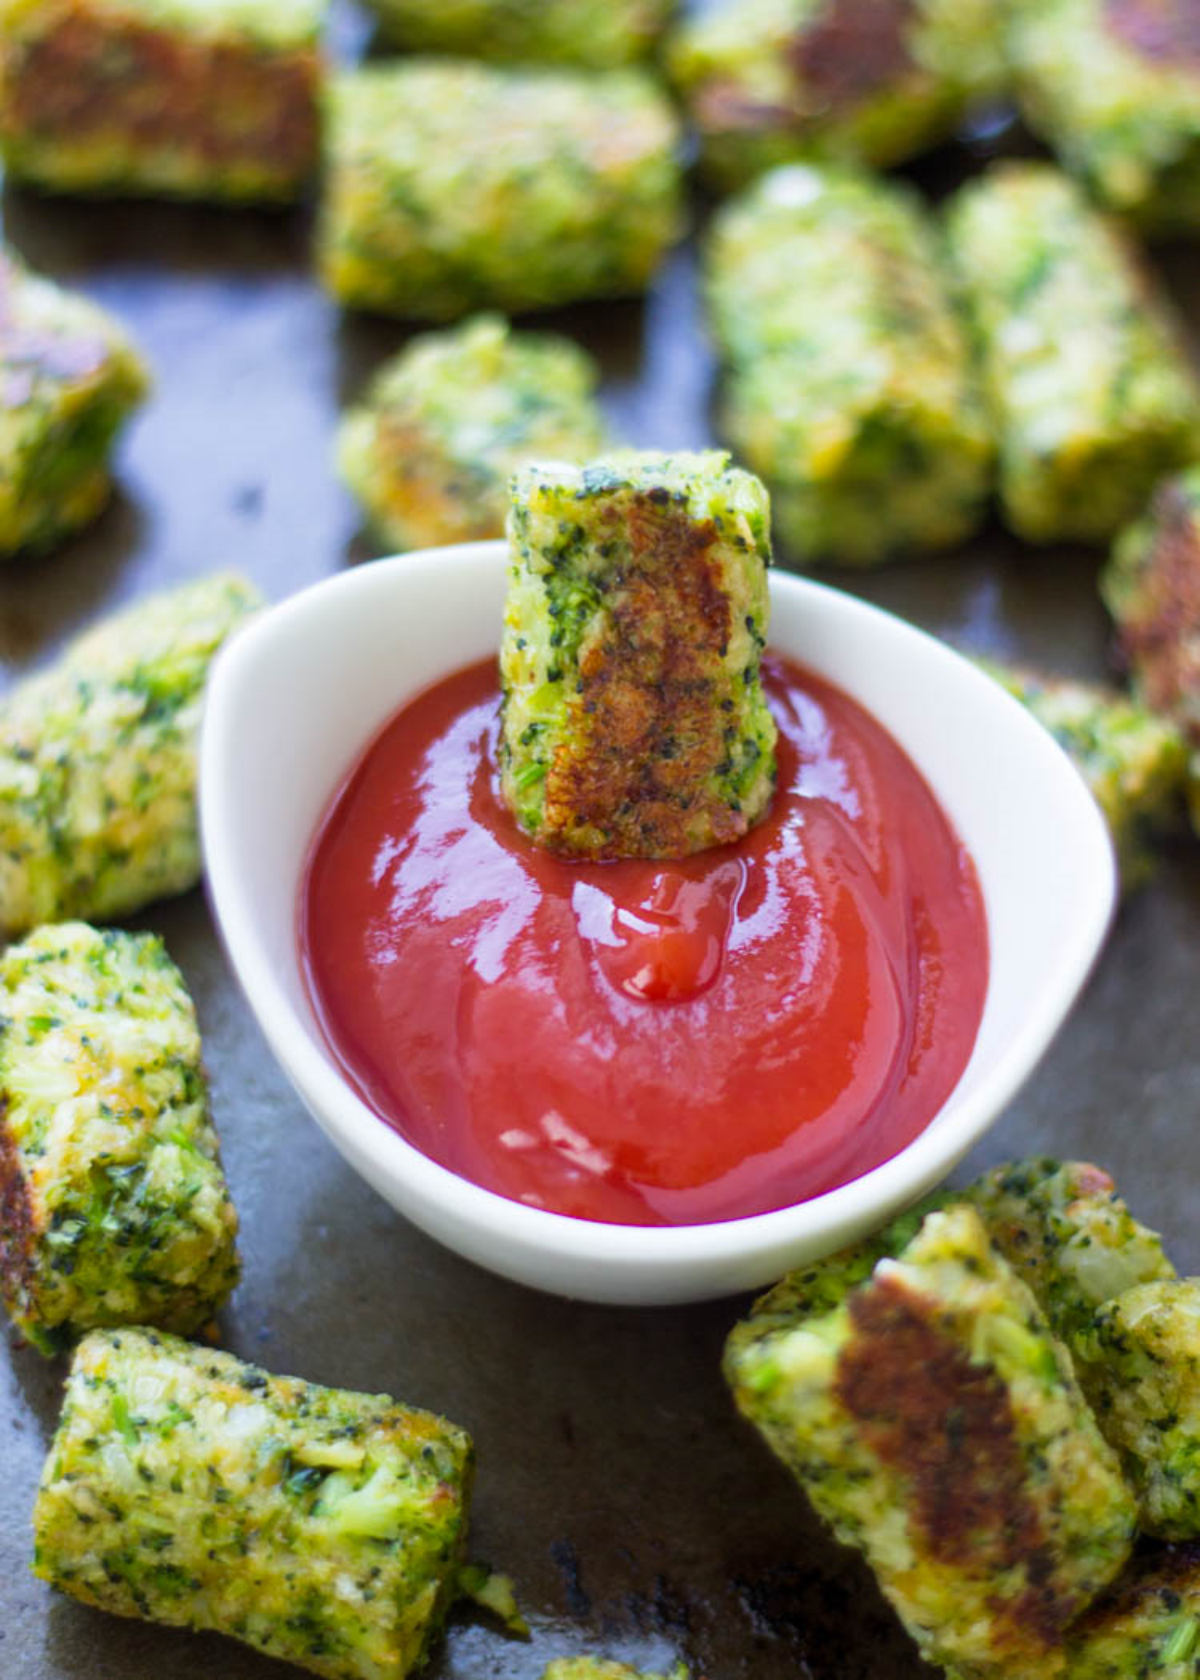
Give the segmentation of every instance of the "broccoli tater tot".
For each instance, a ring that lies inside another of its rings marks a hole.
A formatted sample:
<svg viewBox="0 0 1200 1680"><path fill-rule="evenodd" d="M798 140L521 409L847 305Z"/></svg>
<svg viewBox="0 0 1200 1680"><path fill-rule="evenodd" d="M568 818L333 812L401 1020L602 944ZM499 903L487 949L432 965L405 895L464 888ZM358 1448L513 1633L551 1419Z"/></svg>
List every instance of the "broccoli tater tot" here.
<svg viewBox="0 0 1200 1680"><path fill-rule="evenodd" d="M1184 0L1006 0L1008 53L1023 115L1098 200L1151 229L1184 230L1200 226L1200 33L1195 6Z"/></svg>
<svg viewBox="0 0 1200 1680"><path fill-rule="evenodd" d="M17 1328L47 1354L74 1334L96 1327L142 1322L190 1334L208 1322L237 1282L236 1217L221 1167L194 1009L179 972L156 936L67 923L43 927L0 956L0 1291Z"/></svg>
<svg viewBox="0 0 1200 1680"><path fill-rule="evenodd" d="M444 1420L381 1396L332 1389L263 1371L232 1356L152 1331L93 1331L76 1350L63 1413L43 1471L34 1513L35 1573L65 1593L115 1614L226 1634L330 1680L402 1680L423 1662L457 1588L457 1572L466 1530L472 1459L470 1437Z"/></svg>
<svg viewBox="0 0 1200 1680"><path fill-rule="evenodd" d="M70 645L57 663L0 697L0 934L18 935L43 922L77 917L98 921L116 918L195 885L202 871L196 812L196 751L207 669L220 644L262 601L255 587L234 574L219 574L145 600L99 624Z"/></svg>
<svg viewBox="0 0 1200 1680"><path fill-rule="evenodd" d="M0 372L5 397L0 414L0 555L46 549L98 516L110 496L109 454L121 427L148 392L148 373L138 353L118 323L94 302L26 269L13 253L0 250Z"/></svg>
<svg viewBox="0 0 1200 1680"><path fill-rule="evenodd" d="M582 461L605 446L605 425L593 398L599 371L583 350L559 335L514 331L501 316L478 316L447 332L422 334L379 371L362 404L347 415L340 431L338 456L343 477L367 509L383 539L402 549L497 537L503 533L508 504L508 482L515 469L535 458Z"/></svg>
<svg viewBox="0 0 1200 1680"><path fill-rule="evenodd" d="M904 551L944 549L966 538L982 520L991 485L993 446L972 367L966 334L953 306L936 231L913 193L904 187L841 168L795 165L775 170L720 210L707 242L706 287L711 326L726 367L719 417L725 438L770 487L777 541L794 563L874 564Z"/></svg>
<svg viewBox="0 0 1200 1680"><path fill-rule="evenodd" d="M773 792L775 730L758 674L768 617L769 507L762 484L718 452L672 455L620 451L579 468L535 463L515 475L509 521L510 580L501 653L503 704L501 762L503 796L522 827L551 851L587 857L677 857L739 838L763 815Z"/></svg>
<svg viewBox="0 0 1200 1680"><path fill-rule="evenodd" d="M318 98L322 74L320 42L325 0L0 0L0 146L9 175L47 189L72 193L121 192L240 201L295 199L317 166L319 145Z"/></svg>
<svg viewBox="0 0 1200 1680"><path fill-rule="evenodd" d="M1158 476L1184 464L1200 449L1200 391L1164 293L1155 286L1120 227L1091 206L1079 186L1048 163L1016 162L997 165L959 189L947 210L947 233L966 308L981 348L985 388L999 445L999 489L1002 512L1015 533L1032 542L1103 542L1142 508Z"/></svg>
<svg viewBox="0 0 1200 1680"><path fill-rule="evenodd" d="M948 136L974 98L993 90L999 78L1001 55L997 11L987 0L727 0L720 6L697 13L682 24L669 43L668 65L700 136L703 168L718 185L731 186L772 165L814 155L888 167L916 154Z"/></svg>
<svg viewBox="0 0 1200 1680"><path fill-rule="evenodd" d="M1135 1508L1113 1452L1100 1435L1070 1367L1028 1288L995 1249L976 1210L954 1202L927 1214L907 1241L900 1221L887 1239L896 1257L879 1259L863 1280L853 1250L839 1258L834 1273L769 1293L729 1340L725 1368L739 1407L783 1459L840 1539L862 1548L882 1587L927 1659L970 1676L1059 1676L1065 1630L1124 1565L1133 1536Z"/></svg>
<svg viewBox="0 0 1200 1680"><path fill-rule="evenodd" d="M440 322L485 306L516 313L583 299L636 294L645 289L681 228L679 130L671 105L650 76L633 69L601 73L499 68L472 61L417 59L372 64L334 77L328 99L327 171L317 247L320 272L328 289L342 304Z"/></svg>

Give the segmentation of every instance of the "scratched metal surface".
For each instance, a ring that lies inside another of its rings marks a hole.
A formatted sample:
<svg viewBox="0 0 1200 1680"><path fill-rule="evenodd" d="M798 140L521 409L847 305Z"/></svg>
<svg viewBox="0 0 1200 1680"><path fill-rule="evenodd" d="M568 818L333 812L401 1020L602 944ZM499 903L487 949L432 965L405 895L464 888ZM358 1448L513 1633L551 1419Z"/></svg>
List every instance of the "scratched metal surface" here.
<svg viewBox="0 0 1200 1680"><path fill-rule="evenodd" d="M444 1412L472 1429L480 1449L473 1550L513 1574L534 1630L528 1644L505 1639L469 1616L456 1618L430 1670L431 1680L536 1680L550 1656L587 1648L657 1667L679 1653L710 1679L914 1680L923 1671L859 1562L830 1542L759 1442L735 1418L718 1373L720 1346L743 1301L667 1311L609 1310L573 1304L493 1280L412 1231L335 1156L279 1076L228 973L199 892L146 913L184 969L199 1007L229 1176L243 1220L245 1279L222 1323L226 1345L271 1367L329 1383L389 1392ZM328 462L338 404L404 336L387 322L341 319L308 277L306 218L159 207L57 203L9 193L4 206L7 233L31 261L107 303L136 333L158 372L157 393L120 450L121 495L96 528L53 558L10 566L0 576L0 687L45 659L70 632L123 601L211 566L238 564L276 597L370 555ZM1193 1133L1200 1110L1200 1044L1193 1003L1200 985L1200 855L1181 843L1154 883L1124 909L1088 992L1043 1067L968 1167L1035 1149L1094 1157L1112 1168L1137 1210L1164 1230L1180 1269L1200 1271L1200 1162ZM118 1621L56 1598L28 1575L30 1502L59 1401L63 1370L7 1338L0 1350L0 1677L4 1680L268 1680L283 1668L229 1643ZM1025 551L992 530L960 554L847 580L859 592L954 640L1083 674L1104 670L1107 630L1093 587L1095 555ZM610 414L634 443L676 446L705 442L711 368L699 331L690 257L674 260L647 301L557 317L602 357ZM1184 302L1192 258L1180 251L1165 263ZM933 171L961 168L962 153Z"/></svg>

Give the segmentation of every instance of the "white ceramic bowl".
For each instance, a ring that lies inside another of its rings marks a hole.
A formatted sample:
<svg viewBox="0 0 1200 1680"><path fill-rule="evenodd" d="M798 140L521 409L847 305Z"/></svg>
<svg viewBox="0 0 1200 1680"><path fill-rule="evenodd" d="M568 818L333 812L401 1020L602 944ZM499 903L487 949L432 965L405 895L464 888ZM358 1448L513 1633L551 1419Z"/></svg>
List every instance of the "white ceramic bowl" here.
<svg viewBox="0 0 1200 1680"><path fill-rule="evenodd" d="M257 618L221 652L211 676L201 754L201 818L210 892L229 956L267 1040L305 1105L347 1160L412 1223L481 1265L539 1289L601 1302L667 1304L756 1287L871 1230L938 1182L991 1125L1038 1062L1086 979L1106 932L1115 898L1115 868L1105 827L1081 779L1047 733L997 685L932 637L848 595L780 571L772 574L771 645L839 686L885 723L926 777L974 858L986 903L991 975L975 1050L954 1092L925 1131L896 1157L845 1186L794 1207L733 1221L680 1228L639 1228L581 1221L524 1206L463 1180L410 1146L354 1093L328 1049L308 1001L297 954L297 899L302 868L318 819L367 744L402 701L434 680L497 649L505 584L505 547L499 542L452 547L359 566L304 591Z"/></svg>

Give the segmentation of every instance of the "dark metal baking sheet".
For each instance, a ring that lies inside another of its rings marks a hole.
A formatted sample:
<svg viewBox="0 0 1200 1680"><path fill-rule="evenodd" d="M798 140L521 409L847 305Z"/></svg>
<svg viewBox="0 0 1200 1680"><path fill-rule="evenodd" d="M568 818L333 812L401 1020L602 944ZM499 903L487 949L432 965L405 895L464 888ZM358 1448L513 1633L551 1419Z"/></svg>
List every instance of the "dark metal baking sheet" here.
<svg viewBox="0 0 1200 1680"><path fill-rule="evenodd" d="M430 1670L431 1680L536 1680L550 1656L589 1648L660 1667L678 1653L710 1680L907 1680L924 1672L860 1563L826 1538L783 1472L734 1414L718 1373L721 1343L743 1300L664 1311L599 1309L539 1295L487 1276L413 1231L342 1164L283 1083L228 972L199 892L140 918L164 934L197 999L231 1184L242 1216L245 1279L221 1325L229 1347L278 1371L399 1396L444 1412L473 1430L480 1454L472 1549L513 1575L534 1629L530 1643L507 1640L480 1621L457 1616ZM328 464L338 404L405 335L392 323L342 319L309 278L307 218L45 200L8 193L5 230L31 261L107 303L134 330L158 371L157 393L120 452L121 494L95 530L52 558L7 566L0 575L0 687L46 658L70 632L121 602L209 567L237 564L278 597L370 554ZM1038 1149L1093 1157L1112 1169L1138 1212L1163 1230L1181 1270L1199 1271L1200 1122L1200 854L1181 841L1155 882L1126 906L1084 999L1040 1071L967 1167ZM7 1337L0 1364L0 1680L266 1680L284 1669L233 1644L115 1620L55 1597L28 1575L30 1507L64 1372ZM954 641L1084 674L1104 670L1108 629L1094 592L1095 554L1024 550L993 529L960 554L836 580ZM646 303L567 312L552 319L602 356L608 409L632 442L678 446L705 442L711 366L699 332L690 255L675 259ZM1177 293L1200 325L1193 252L1166 258Z"/></svg>

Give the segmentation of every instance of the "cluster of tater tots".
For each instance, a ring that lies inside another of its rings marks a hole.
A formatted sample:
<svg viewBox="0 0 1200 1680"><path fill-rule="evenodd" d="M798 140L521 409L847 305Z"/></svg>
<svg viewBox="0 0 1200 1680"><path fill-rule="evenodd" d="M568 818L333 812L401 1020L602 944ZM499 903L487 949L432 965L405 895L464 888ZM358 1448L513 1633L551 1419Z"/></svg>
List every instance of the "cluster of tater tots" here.
<svg viewBox="0 0 1200 1680"><path fill-rule="evenodd" d="M667 1L369 0L382 52L354 68L329 63L323 0L0 0L0 143L9 177L47 192L170 195L239 203L296 201L317 186L316 270L341 305L450 326L416 339L384 366L344 421L336 463L379 540L402 549L501 534L508 474L537 457L580 462L612 440L594 398L600 370L565 336L511 327L508 314L645 291L686 227L682 176L690 145L709 188L735 194L711 217L700 252L708 327L723 368L717 428L772 492L776 536L788 561L859 565L963 544L993 508L1028 543L1107 543L1144 513L1156 484L1200 458L1200 393L1171 307L1136 248L1134 232L1200 228L1200 47L1187 8L1130 0L731 0L693 12ZM148 370L125 332L90 304L31 274L11 255L0 269L0 365L7 387L0 436L0 553L49 548L86 523L106 502L112 441L149 388ZM1035 696L1101 796L1131 881L1144 869L1146 850L1130 843L1169 809L1200 746L1195 682L1171 654L1174 682L1144 680L1127 620L1136 587L1108 576L1136 689L1048 707L1052 673L1002 673L1019 697ZM876 173L930 149L981 107L1007 95L1061 161L993 165L934 212L907 186ZM1148 615L1172 644L1195 561L1138 593L1142 645Z"/></svg>
<svg viewBox="0 0 1200 1680"><path fill-rule="evenodd" d="M758 1302L727 1343L726 1369L739 1409L755 1424L841 1540L860 1548L923 1656L960 1680L1137 1680L1191 1674L1200 1644L1200 1547L1200 1505L1200 1279L1179 1279L1157 1235L1134 1219L1107 1174L1092 1165L1038 1158L997 1168L960 1191L942 1191L864 1243L792 1274ZM1133 1553L1138 1531L1159 1541Z"/></svg>
<svg viewBox="0 0 1200 1680"><path fill-rule="evenodd" d="M330 63L324 0L0 0L0 150L9 181L49 195L119 194L281 207L315 196L314 271L337 304L430 326L387 360L343 417L332 455L378 539L401 550L500 536L509 504L515 571L538 612L582 613L592 587L578 505L647 491L721 528L732 507L754 533L753 570L725 554L739 633L704 654L737 696L696 806L663 815L617 800L644 851L668 836L671 856L736 838L770 801L773 723L745 676L757 670L772 527L791 563L857 566L964 545L993 511L1026 543L1112 546L1100 579L1130 690L994 663L989 668L1073 755L1109 822L1126 886L1145 878L1152 839L1189 806L1200 833L1200 387L1171 304L1136 244L1142 233L1200 234L1200 28L1192 8L1149 0L731 0L695 11L663 0L367 0L381 50L353 68ZM273 1376L199 1341L238 1280L237 1218L223 1171L194 1008L160 938L108 926L200 880L195 747L209 663L262 600L252 583L223 572L133 605L0 699L0 1294L19 1333L47 1354L75 1349L63 1413L38 1494L36 1572L101 1609L225 1633L334 1680L399 1680L422 1662L456 1596L496 1603L463 1566L473 1447L453 1423L392 1401ZM1136 1680L1195 1672L1200 1627L1200 1297L1096 1168L1042 1160L999 1170L778 1285L731 1336L725 1368L737 1400L842 1539L861 1547L922 1653L959 1680ZM47 554L97 518L109 498L113 447L152 385L133 335L91 300L39 275L0 251L0 557ZM704 187L698 282L721 377L715 424L736 457L623 457L597 398L600 368L569 336L512 325L511 315L645 293L689 230L686 168ZM505 638L504 790L523 827L570 856L617 846L572 781L570 696L529 702L559 662L514 611ZM1056 159L992 164L936 207L888 175L1006 96ZM551 1663L544 1680L684 1680L574 1656ZM643 555L612 544L605 560L636 581Z"/></svg>

